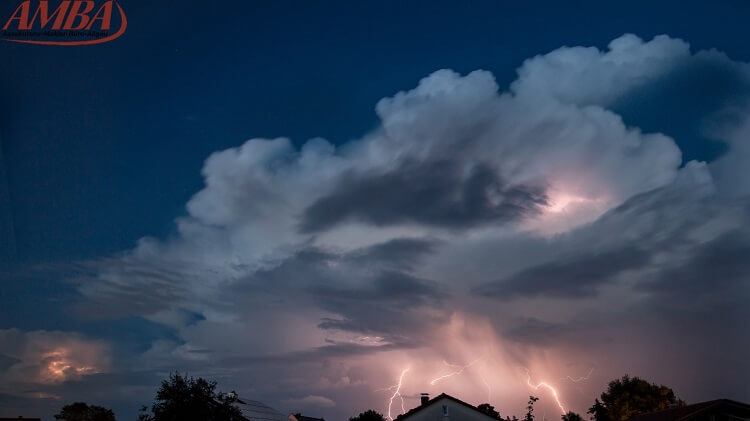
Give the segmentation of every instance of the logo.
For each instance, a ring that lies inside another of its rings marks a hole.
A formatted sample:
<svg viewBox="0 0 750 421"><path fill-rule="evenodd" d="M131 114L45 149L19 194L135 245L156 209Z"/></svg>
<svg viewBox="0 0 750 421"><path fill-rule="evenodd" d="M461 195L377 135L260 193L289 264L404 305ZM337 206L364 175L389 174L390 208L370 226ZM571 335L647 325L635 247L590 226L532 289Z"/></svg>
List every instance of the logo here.
<svg viewBox="0 0 750 421"><path fill-rule="evenodd" d="M75 46L99 44L111 41L121 36L127 28L127 20L124 10L116 0L99 1L87 0L64 0L51 6L49 0L41 0L35 1L25 0L15 9L5 22L2 28L2 38L9 42L31 44L65 46Z"/></svg>

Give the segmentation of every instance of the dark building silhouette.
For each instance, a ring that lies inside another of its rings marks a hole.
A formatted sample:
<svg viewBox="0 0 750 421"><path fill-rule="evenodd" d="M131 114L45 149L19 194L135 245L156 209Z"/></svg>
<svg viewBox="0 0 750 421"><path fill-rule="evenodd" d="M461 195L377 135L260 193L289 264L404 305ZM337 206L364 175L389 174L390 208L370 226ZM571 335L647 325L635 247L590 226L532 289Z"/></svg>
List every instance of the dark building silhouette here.
<svg viewBox="0 0 750 421"><path fill-rule="evenodd" d="M289 418L290 421L326 421L322 418L318 418L310 417L302 415L299 413L295 414L290 414L288 418Z"/></svg>
<svg viewBox="0 0 750 421"><path fill-rule="evenodd" d="M267 405L259 401L246 399L238 399L237 404L241 411L244 418L249 421L287 421L287 417L278 411Z"/></svg>
<svg viewBox="0 0 750 421"><path fill-rule="evenodd" d="M11 418L0 418L0 421L20 421L18 420L25 421L41 421L41 419L39 418L28 418L20 416L19 417Z"/></svg>

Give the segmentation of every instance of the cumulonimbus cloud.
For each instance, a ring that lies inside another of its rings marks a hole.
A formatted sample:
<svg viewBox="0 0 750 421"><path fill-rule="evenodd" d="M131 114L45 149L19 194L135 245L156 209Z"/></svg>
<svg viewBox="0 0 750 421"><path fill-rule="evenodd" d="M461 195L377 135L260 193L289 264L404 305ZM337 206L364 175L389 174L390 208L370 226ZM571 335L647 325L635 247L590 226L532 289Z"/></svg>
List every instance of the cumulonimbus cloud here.
<svg viewBox="0 0 750 421"><path fill-rule="evenodd" d="M662 349L676 351L699 340L701 331L727 336L745 311L737 301L748 297L748 267L738 259L747 246L747 189L731 187L742 180L747 161L747 126L731 123L712 134L730 144L726 156L713 163L685 162L675 140L658 132L647 133L623 119L611 108L628 95L671 77L687 65L699 70L708 62L745 76L746 66L709 52L692 53L687 42L660 35L647 43L631 34L615 39L607 49L565 47L524 61L508 91L501 91L490 72L477 71L464 75L442 69L424 78L415 88L383 99L375 106L381 124L360 138L338 146L317 138L296 146L290 139L252 139L239 146L211 154L202 170L206 185L187 202L187 215L177 219L175 235L165 240L144 237L134 249L92 265L93 275L78 279L84 306L107 308L110 317L138 316L169 327L178 340L157 342L144 354L156 370L176 366L202 367L220 373L239 370L279 384L264 391L281 403L290 396L308 396L295 403L330 407L317 397L332 396L343 415L352 415L356 405L375 405L375 388L389 386L402 368L413 364L408 392L419 393L432 372L444 369L443 361L482 359L483 371L495 375L482 384L481 373L466 375L463 389L474 401L501 390L504 403L528 393L515 365L565 376L563 367L602 364L602 377L647 369L695 394L712 387L741 395L748 390L739 382L697 384L674 369L657 366L647 358ZM705 294L708 283L718 286L707 300L684 305L668 300L684 289ZM694 344L695 353L719 364L709 369L722 373L730 372L705 345ZM737 371L748 365L734 356L750 349L743 337L728 351ZM691 334L678 335L673 329L706 314ZM725 268L704 274L692 261ZM711 311L728 304L739 306L724 314ZM621 351L635 343L644 344L640 350Z"/></svg>

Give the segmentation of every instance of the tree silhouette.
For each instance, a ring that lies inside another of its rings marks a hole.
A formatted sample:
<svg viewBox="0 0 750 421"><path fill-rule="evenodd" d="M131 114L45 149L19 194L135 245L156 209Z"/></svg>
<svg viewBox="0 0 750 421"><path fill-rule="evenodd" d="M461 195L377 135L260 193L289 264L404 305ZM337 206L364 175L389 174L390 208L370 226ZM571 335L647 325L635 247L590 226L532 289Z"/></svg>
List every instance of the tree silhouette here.
<svg viewBox="0 0 750 421"><path fill-rule="evenodd" d="M583 421L583 418L578 414L571 411L566 412L568 413L562 415L561 417L562 421Z"/></svg>
<svg viewBox="0 0 750 421"><path fill-rule="evenodd" d="M199 378L195 379L191 377L183 376L178 373L170 374L169 379L163 380L149 414L145 406L141 408L141 412L138 418L139 421L245 421L240 409L234 404L239 400L234 392L227 394L215 392L216 382Z"/></svg>
<svg viewBox="0 0 750 421"><path fill-rule="evenodd" d="M594 421L610 421L607 409L598 399L595 399L594 405L588 409L587 413L591 415L590 419Z"/></svg>
<svg viewBox="0 0 750 421"><path fill-rule="evenodd" d="M349 421L385 421L385 417L377 411L371 409L366 411L354 417L349 418Z"/></svg>
<svg viewBox="0 0 750 421"><path fill-rule="evenodd" d="M527 412L524 418L524 421L533 421L534 419L533 411L535 402L539 400L539 398L533 396L529 396L529 400L527 406Z"/></svg>
<svg viewBox="0 0 750 421"><path fill-rule="evenodd" d="M53 416L56 420L65 421L116 421L113 411L96 405L89 405L83 402L75 402L71 404L63 406L59 413Z"/></svg>
<svg viewBox="0 0 750 421"><path fill-rule="evenodd" d="M488 403L483 403L479 405L478 404L477 409L486 414L494 418L498 419L502 419L498 411L495 410L494 406Z"/></svg>
<svg viewBox="0 0 750 421"><path fill-rule="evenodd" d="M601 394L601 406L606 407L607 420L597 413L602 411L597 400L588 413L593 413L596 421L626 421L635 415L667 409L672 405L683 406L684 402L677 398L673 390L663 385L657 385L637 377L630 377L626 375L610 382L606 391Z"/></svg>

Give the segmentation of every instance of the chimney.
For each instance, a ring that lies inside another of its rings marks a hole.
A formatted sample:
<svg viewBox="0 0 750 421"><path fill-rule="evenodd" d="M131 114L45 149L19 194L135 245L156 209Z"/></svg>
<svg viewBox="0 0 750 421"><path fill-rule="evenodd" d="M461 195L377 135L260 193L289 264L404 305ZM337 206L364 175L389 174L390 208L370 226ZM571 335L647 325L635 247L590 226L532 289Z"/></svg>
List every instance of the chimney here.
<svg viewBox="0 0 750 421"><path fill-rule="evenodd" d="M429 400L429 394L427 393L421 393L420 397L421 399L421 404L422 406L426 405Z"/></svg>

